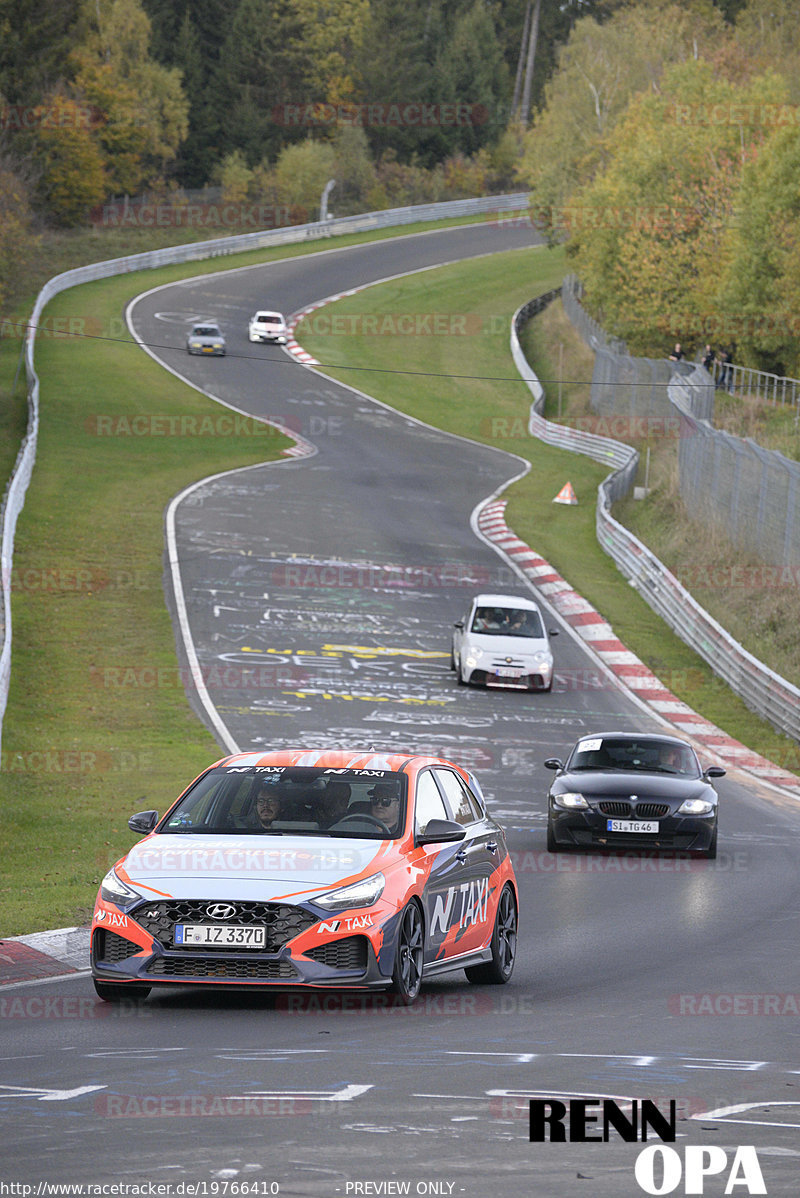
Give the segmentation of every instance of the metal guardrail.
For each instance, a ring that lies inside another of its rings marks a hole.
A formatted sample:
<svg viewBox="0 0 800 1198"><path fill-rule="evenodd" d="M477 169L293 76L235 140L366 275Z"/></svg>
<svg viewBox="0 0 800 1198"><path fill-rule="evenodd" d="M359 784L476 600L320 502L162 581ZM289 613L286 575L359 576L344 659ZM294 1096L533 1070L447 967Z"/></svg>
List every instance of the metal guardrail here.
<svg viewBox="0 0 800 1198"><path fill-rule="evenodd" d="M800 690L749 653L701 606L653 552L611 515L611 504L629 492L636 474L638 454L632 447L591 434L549 422L540 414L544 404L544 390L520 348L518 334L527 317L521 315L536 310L534 300L513 314L511 334L511 352L518 369L534 395L528 431L550 444L588 455L598 461L608 460L615 468L598 489L596 528L599 545L610 555L621 572L665 623L721 677L751 710L794 739L800 739ZM673 402L681 421L696 421L687 402L677 395ZM558 292L537 299L552 300Z"/></svg>
<svg viewBox="0 0 800 1198"><path fill-rule="evenodd" d="M140 253L79 267L50 278L37 296L25 338L25 363L28 386L28 427L0 511L0 567L2 647L0 651L0 738L10 685L12 633L11 610L11 578L15 529L35 462L39 417L39 382L34 366L35 333L45 306L56 295L79 284L170 264L203 260L246 251L416 223L473 215L516 212L528 209L528 193L508 193L502 195L419 205L243 234Z"/></svg>
<svg viewBox="0 0 800 1198"><path fill-rule="evenodd" d="M800 380L787 376L781 376L752 368L732 364L728 366L729 378L729 389L736 395L762 399L774 406L789 406L800 407Z"/></svg>

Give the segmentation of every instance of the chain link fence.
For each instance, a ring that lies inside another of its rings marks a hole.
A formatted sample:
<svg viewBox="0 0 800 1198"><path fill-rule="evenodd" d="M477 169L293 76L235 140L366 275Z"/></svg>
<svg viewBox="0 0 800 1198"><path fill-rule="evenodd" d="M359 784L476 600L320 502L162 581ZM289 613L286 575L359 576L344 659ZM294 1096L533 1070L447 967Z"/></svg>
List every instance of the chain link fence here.
<svg viewBox="0 0 800 1198"><path fill-rule="evenodd" d="M530 411L529 432L547 443L587 455L612 467L612 471L597 490L596 531L599 544L610 555L620 571L664 622L712 668L753 711L789 736L800 740L800 690L749 653L702 607L649 548L613 517L610 505L630 492L636 475L639 455L632 446L545 420L542 414L545 398L544 390L519 345L519 334L526 321L557 297L558 292L548 292L520 308L512 319L511 350L516 366L534 396ZM685 379L675 371L671 388L681 424L680 447L695 440L690 431L704 423L694 416L685 393L699 370L699 405L711 379L702 368L692 369ZM579 305L575 327L594 337L593 322ZM575 298L573 281L566 280L561 294L567 312ZM599 336L594 347L598 355L612 352ZM767 520L766 503L759 502L763 517ZM702 471L695 480L700 488L704 485Z"/></svg>
<svg viewBox="0 0 800 1198"><path fill-rule="evenodd" d="M715 382L701 365L637 358L597 336L597 327L580 304L580 285L575 276L567 276L563 290L565 308L576 329L596 353L590 398L593 409L604 415L620 415L640 420L675 418L676 408L681 418L678 445L679 484L682 501L698 521L721 530L738 549L774 566L800 565L800 465L776 451L764 449L750 439L742 439L713 427Z"/></svg>

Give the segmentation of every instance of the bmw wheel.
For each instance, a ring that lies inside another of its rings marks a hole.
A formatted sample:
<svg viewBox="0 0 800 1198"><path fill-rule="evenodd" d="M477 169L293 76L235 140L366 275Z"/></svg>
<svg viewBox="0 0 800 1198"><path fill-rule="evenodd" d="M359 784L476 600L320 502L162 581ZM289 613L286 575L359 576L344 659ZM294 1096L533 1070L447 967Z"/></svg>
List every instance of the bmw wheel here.
<svg viewBox="0 0 800 1198"><path fill-rule="evenodd" d="M511 885L506 885L499 899L491 944L492 960L484 964L468 968L464 971L469 982L481 984L505 984L511 977L516 957L518 918L516 899Z"/></svg>
<svg viewBox="0 0 800 1198"><path fill-rule="evenodd" d="M402 1005L411 1005L416 999L421 989L423 961L423 925L420 911L416 903L410 902L402 913L391 989L399 996Z"/></svg>

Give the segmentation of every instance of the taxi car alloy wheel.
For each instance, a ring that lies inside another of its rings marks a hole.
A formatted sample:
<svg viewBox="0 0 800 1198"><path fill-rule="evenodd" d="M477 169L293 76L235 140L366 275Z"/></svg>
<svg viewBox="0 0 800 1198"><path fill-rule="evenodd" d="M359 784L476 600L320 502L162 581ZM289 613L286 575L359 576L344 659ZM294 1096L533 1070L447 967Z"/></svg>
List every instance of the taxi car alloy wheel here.
<svg viewBox="0 0 800 1198"><path fill-rule="evenodd" d="M401 918L396 957L392 983L392 988L403 1004L410 1005L416 998L420 989L422 978L423 952L423 928L421 915L416 903L411 902L406 907Z"/></svg>
<svg viewBox="0 0 800 1198"><path fill-rule="evenodd" d="M464 971L469 982L480 984L503 984L508 981L513 971L516 954L518 918L516 900L511 886L505 886L499 901L491 945L492 959L486 964L468 968Z"/></svg>

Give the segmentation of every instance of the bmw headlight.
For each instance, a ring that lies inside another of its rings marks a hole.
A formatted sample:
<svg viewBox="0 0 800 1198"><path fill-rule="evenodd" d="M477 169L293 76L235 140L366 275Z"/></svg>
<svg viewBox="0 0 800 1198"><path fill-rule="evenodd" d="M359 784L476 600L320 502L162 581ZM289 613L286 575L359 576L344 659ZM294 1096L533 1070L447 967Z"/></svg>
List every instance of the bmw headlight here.
<svg viewBox="0 0 800 1198"><path fill-rule="evenodd" d="M568 810L584 809L588 809L589 805L581 793L574 792L567 792L559 794L555 794L551 796L556 805Z"/></svg>
<svg viewBox="0 0 800 1198"><path fill-rule="evenodd" d="M120 880L113 867L102 880L100 887L100 895L103 900L121 907L129 907L135 902L140 900L142 896Z"/></svg>
<svg viewBox="0 0 800 1198"><path fill-rule="evenodd" d="M706 815L711 813L714 809L713 803L703 799L687 799L678 809L677 814L694 815Z"/></svg>
<svg viewBox="0 0 800 1198"><path fill-rule="evenodd" d="M329 892L312 901L327 910L336 911L354 907L364 907L373 905L380 897L385 887L385 878L382 873L378 873L366 879Z"/></svg>

